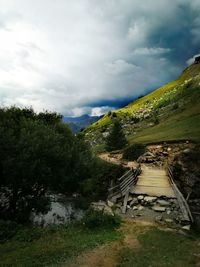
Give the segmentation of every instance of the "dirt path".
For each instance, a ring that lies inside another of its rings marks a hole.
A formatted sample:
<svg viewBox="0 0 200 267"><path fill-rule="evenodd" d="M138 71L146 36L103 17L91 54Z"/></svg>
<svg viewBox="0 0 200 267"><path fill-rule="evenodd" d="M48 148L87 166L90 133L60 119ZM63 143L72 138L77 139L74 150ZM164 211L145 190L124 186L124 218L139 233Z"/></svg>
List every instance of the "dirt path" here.
<svg viewBox="0 0 200 267"><path fill-rule="evenodd" d="M121 165L128 168L133 168L137 166L138 165L136 161L127 161L122 158L122 154L111 154L107 152L108 153L103 153L98 155L100 158L106 161L114 164Z"/></svg>
<svg viewBox="0 0 200 267"><path fill-rule="evenodd" d="M90 251L83 253L75 259L75 261L69 266L63 265L63 267L113 267L117 266L119 252L124 248L131 248L136 249L140 247L140 245L137 239L137 236L142 233L148 230L153 224L152 224L148 222L141 222L137 223L130 220L128 220L121 226L120 230L123 234L123 238L117 241L112 242L108 244L100 246Z"/></svg>

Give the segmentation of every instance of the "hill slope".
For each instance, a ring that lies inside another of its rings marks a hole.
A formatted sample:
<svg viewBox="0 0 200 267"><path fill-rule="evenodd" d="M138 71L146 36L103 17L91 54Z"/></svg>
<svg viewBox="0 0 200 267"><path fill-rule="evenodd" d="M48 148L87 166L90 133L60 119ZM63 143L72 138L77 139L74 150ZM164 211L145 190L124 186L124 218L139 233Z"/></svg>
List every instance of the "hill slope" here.
<svg viewBox="0 0 200 267"><path fill-rule="evenodd" d="M187 139L196 141L200 141L200 107L199 103L200 97L200 64L193 64L185 69L179 78L161 87L147 95L131 103L125 107L108 113L101 119L97 122L93 124L85 130L86 139L90 140L92 145L97 145L103 143L104 139L107 135L112 124L113 119L117 117L121 122L127 137L129 139L130 143L135 142L150 143L164 141L183 140Z"/></svg>

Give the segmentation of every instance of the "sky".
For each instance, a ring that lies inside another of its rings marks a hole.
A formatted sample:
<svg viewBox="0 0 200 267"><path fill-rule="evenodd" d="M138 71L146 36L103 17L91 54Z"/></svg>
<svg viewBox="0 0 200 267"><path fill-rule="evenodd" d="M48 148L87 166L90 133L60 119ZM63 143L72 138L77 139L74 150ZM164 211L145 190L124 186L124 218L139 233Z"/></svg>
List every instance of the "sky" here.
<svg viewBox="0 0 200 267"><path fill-rule="evenodd" d="M79 116L83 114L99 115L115 108L121 107L139 96L143 95L177 77L187 65L192 63L194 56L200 54L200 0L86 0L0 0L0 106L5 107L14 105L22 107L32 107L38 112L46 110L58 112L66 116Z"/></svg>

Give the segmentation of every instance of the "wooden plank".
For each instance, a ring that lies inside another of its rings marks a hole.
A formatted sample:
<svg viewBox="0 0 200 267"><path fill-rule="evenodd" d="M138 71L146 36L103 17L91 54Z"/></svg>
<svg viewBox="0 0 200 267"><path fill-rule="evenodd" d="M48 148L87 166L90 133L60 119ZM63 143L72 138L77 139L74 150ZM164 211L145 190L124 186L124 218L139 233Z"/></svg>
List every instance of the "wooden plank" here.
<svg viewBox="0 0 200 267"><path fill-rule="evenodd" d="M127 213L126 212L127 203L129 194L129 188L126 192L124 199L122 211L123 214Z"/></svg>

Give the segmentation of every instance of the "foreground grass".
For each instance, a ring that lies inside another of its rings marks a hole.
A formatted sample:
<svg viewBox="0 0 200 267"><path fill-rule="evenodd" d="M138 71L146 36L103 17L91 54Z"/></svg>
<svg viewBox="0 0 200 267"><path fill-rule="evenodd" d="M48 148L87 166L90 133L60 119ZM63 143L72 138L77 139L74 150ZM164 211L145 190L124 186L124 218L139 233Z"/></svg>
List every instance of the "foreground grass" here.
<svg viewBox="0 0 200 267"><path fill-rule="evenodd" d="M38 228L24 229L20 231L10 240L0 245L0 266L18 266L22 267L29 266L60 266L64 261L67 265L71 260L82 252L93 248L101 244L115 240L121 235L113 229L104 229L88 230L82 226L77 224L75 225L71 224L67 226L59 226L49 227L45 229Z"/></svg>
<svg viewBox="0 0 200 267"><path fill-rule="evenodd" d="M188 237L177 233L162 231L154 228L138 236L139 243L139 247L135 249L125 248L121 250L119 257L118 263L118 267L143 267L147 266L156 267L186 267L199 266L200 262L200 253L199 255L200 247L200 240L196 238L192 237Z"/></svg>

